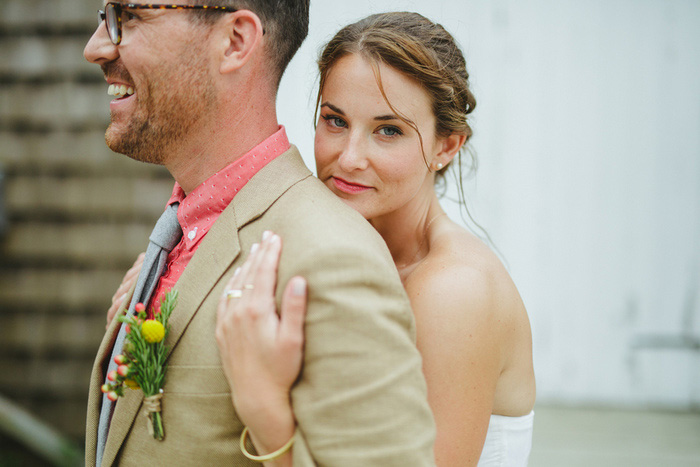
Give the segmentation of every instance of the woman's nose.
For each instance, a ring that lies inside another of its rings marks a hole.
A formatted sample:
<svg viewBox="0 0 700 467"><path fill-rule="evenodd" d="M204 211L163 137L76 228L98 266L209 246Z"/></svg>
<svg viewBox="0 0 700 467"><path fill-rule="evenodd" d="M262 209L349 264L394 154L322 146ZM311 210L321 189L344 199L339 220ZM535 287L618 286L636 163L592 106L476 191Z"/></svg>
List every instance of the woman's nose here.
<svg viewBox="0 0 700 467"><path fill-rule="evenodd" d="M352 135L347 140L341 151L338 161L339 165L344 171L349 172L356 170L365 170L368 166L367 145L361 135Z"/></svg>

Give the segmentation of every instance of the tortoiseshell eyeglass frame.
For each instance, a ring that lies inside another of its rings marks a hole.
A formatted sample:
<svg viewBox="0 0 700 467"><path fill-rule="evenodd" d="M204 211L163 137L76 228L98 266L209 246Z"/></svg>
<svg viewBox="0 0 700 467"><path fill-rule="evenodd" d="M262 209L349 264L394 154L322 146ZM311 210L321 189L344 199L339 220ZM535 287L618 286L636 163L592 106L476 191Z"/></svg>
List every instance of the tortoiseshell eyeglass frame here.
<svg viewBox="0 0 700 467"><path fill-rule="evenodd" d="M236 12L237 8L222 6L197 5L159 4L144 4L113 2L107 2L104 10L98 10L98 21L100 25L104 21L111 41L115 45L120 45L122 38L122 11L130 9L157 9L180 10L190 9L199 10L207 10L225 12Z"/></svg>

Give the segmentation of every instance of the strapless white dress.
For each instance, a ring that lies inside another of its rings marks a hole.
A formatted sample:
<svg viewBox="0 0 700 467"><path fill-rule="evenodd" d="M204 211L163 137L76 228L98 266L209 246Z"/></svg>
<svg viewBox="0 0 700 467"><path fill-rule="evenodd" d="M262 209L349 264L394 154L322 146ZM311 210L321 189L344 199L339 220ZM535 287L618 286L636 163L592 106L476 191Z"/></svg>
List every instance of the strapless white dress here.
<svg viewBox="0 0 700 467"><path fill-rule="evenodd" d="M514 417L495 415L491 415L485 442L479 462L477 467L519 467L527 465L532 443L532 436L534 423L534 411L527 415L519 417Z"/></svg>

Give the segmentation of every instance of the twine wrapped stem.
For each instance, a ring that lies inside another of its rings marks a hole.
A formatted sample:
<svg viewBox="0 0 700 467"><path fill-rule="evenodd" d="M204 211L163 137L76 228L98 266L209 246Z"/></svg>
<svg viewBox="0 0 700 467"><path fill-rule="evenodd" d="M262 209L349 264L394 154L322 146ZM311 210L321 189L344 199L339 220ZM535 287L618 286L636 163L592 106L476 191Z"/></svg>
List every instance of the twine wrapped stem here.
<svg viewBox="0 0 700 467"><path fill-rule="evenodd" d="M147 423L149 434L158 440L162 440L164 437L164 431L161 413L161 402L163 391L161 390L158 394L144 398L145 417L149 419Z"/></svg>

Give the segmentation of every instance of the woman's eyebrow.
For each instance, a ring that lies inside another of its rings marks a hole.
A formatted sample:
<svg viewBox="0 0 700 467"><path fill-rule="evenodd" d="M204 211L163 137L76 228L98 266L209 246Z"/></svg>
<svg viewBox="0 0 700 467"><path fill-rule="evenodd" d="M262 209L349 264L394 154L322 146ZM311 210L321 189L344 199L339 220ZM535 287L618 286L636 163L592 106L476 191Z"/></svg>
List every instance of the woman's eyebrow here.
<svg viewBox="0 0 700 467"><path fill-rule="evenodd" d="M390 114L388 115L386 115L374 117L374 120L382 121L395 120L400 120L396 115Z"/></svg>
<svg viewBox="0 0 700 467"><path fill-rule="evenodd" d="M385 115L382 115L372 118L376 121L382 121L403 120L397 116L393 114L389 114ZM320 108L326 107L339 114L345 116L343 110L330 103L326 101L321 104ZM409 122L414 123L409 120Z"/></svg>
<svg viewBox="0 0 700 467"><path fill-rule="evenodd" d="M326 107L330 108L331 110L344 116L345 114L341 109L328 102L325 102L321 104L321 108Z"/></svg>

